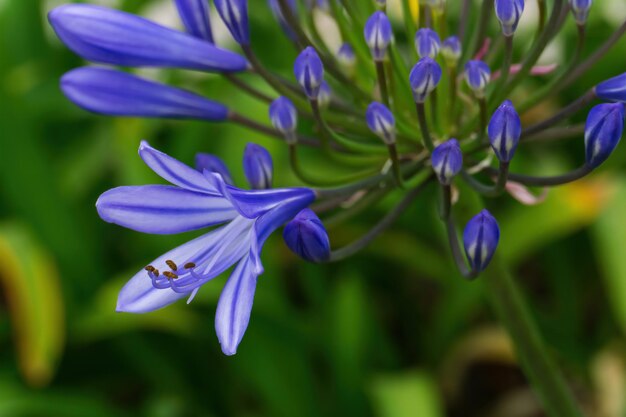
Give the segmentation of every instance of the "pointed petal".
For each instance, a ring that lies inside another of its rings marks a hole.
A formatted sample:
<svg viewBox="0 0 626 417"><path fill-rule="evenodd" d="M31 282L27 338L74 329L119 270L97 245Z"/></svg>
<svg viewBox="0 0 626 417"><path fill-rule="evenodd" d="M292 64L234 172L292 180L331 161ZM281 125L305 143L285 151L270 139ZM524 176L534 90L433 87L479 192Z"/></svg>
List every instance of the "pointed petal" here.
<svg viewBox="0 0 626 417"><path fill-rule="evenodd" d="M209 5L207 0L175 0L175 3L182 21L186 28L188 33L196 37L204 40L213 44L213 38L210 24L209 13Z"/></svg>
<svg viewBox="0 0 626 417"><path fill-rule="evenodd" d="M224 354L234 356L248 326L256 289L257 275L253 272L252 264L248 256L239 262L222 291L217 307L215 323L216 331L219 340Z"/></svg>
<svg viewBox="0 0 626 417"><path fill-rule="evenodd" d="M167 67L191 69L205 71L223 71L227 72L242 71L247 68L247 61L241 56L184 33L164 27L138 16L105 7L81 4L68 4L56 8L49 13L50 22L60 39L77 54L90 61L115 65L137 67Z"/></svg>
<svg viewBox="0 0 626 417"><path fill-rule="evenodd" d="M169 289L157 289L153 287L152 282L143 268L134 275L122 289L119 294L116 311L120 312L141 313L153 311L169 305L179 299L187 296L191 293L179 293ZM166 253L149 264L160 270L168 270L165 260L173 260L182 265L195 256L204 252L208 248L214 248L224 238L224 234L229 232L227 226L214 230L182 245ZM229 257L230 264L219 265L223 271L215 271L221 273L244 255L238 257Z"/></svg>
<svg viewBox="0 0 626 417"><path fill-rule="evenodd" d="M217 173L221 175L225 183L229 185L233 185L234 183L232 176L228 168L221 158L211 154L203 153L198 153L195 158L196 168L199 172L203 172L205 170L212 172Z"/></svg>
<svg viewBox="0 0 626 417"><path fill-rule="evenodd" d="M69 72L61 78L61 88L66 96L73 102L82 108L92 112L109 115L120 116L169 118L185 119L189 118L214 121L223 121L227 119L229 110L226 106L190 92L151 81L123 72L111 69L94 67L82 67Z"/></svg>
<svg viewBox="0 0 626 417"><path fill-rule="evenodd" d="M172 234L195 230L222 223L231 220L239 215L230 202L222 197L189 191L178 187L161 185L148 185L146 186L129 186L114 188L101 195L96 204L99 215L104 220L140 232L155 234Z"/></svg>
<svg viewBox="0 0 626 417"><path fill-rule="evenodd" d="M150 146L147 141L142 141L139 148L139 154L142 159L153 171L164 179L171 183L187 190L218 195L222 195L213 182L209 181L203 174L170 156Z"/></svg>

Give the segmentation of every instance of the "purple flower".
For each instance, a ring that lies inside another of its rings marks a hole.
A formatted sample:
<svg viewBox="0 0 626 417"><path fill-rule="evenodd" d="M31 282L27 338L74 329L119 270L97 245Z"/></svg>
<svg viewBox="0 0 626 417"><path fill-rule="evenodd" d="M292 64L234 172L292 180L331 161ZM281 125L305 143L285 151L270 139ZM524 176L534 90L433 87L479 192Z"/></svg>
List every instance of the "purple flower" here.
<svg viewBox="0 0 626 417"><path fill-rule="evenodd" d="M68 98L77 105L82 108L95 113L118 116L149 117L159 118L198 119L213 121L224 121L228 115L228 108L221 104L187 91L143 79L127 73L112 69L93 67L83 67L68 72L61 78L61 89Z"/></svg>
<svg viewBox="0 0 626 417"><path fill-rule="evenodd" d="M317 99L320 86L323 80L324 74L324 66L319 56L314 48L309 46L304 49L295 60L294 67L294 74L296 79L309 99Z"/></svg>
<svg viewBox="0 0 626 417"><path fill-rule="evenodd" d="M269 109L269 115L271 122L275 129L286 135L291 135L295 132L297 125L297 111L292 101L285 97L282 96L272 102Z"/></svg>
<svg viewBox="0 0 626 417"><path fill-rule="evenodd" d="M435 58L439 52L441 44L440 37L433 29L424 28L417 31L415 37L415 45L417 52L420 57L424 57Z"/></svg>
<svg viewBox="0 0 626 417"><path fill-rule="evenodd" d="M441 184L450 185L453 179L460 171L463 165L463 156L458 141L455 139L451 139L437 146L434 150L431 157L433 170Z"/></svg>
<svg viewBox="0 0 626 417"><path fill-rule="evenodd" d="M593 1L594 0L571 0L569 1L571 9L577 24L582 25L586 23Z"/></svg>
<svg viewBox="0 0 626 417"><path fill-rule="evenodd" d="M592 108L588 115L585 130L585 140L586 162L591 168L596 168L608 158L617 146L623 134L624 124L624 104L620 103L612 104L601 104Z"/></svg>
<svg viewBox="0 0 626 417"><path fill-rule="evenodd" d="M196 37L204 40L210 43L214 43L210 24L209 13L209 5L208 0L175 0L176 6L182 21L188 33Z"/></svg>
<svg viewBox="0 0 626 417"><path fill-rule="evenodd" d="M248 46L250 41L247 0L214 0L214 4L222 20L229 30L235 41L241 45Z"/></svg>
<svg viewBox="0 0 626 417"><path fill-rule="evenodd" d="M49 20L60 39L73 51L82 57L90 61L122 66L139 67L167 67L209 71L235 72L247 70L247 61L241 56L184 33L164 27L138 16L103 7L83 4L71 4L58 7L49 13Z"/></svg>
<svg viewBox="0 0 626 417"><path fill-rule="evenodd" d="M327 261L330 256L330 244L327 232L323 224L317 215L311 210L307 208L301 211L295 218L286 225L283 234L284 240L290 250L305 260L316 263Z"/></svg>
<svg viewBox="0 0 626 417"><path fill-rule="evenodd" d="M609 101L615 101L622 102L626 103L626 72L617 76L604 81L600 83L595 87L596 95L601 99Z"/></svg>
<svg viewBox="0 0 626 417"><path fill-rule="evenodd" d="M514 155L521 135L521 120L511 101L507 99L498 107L492 116L488 126L488 134L491 146L500 162L510 162Z"/></svg>
<svg viewBox="0 0 626 417"><path fill-rule="evenodd" d="M449 36L442 44L441 49L441 53L444 58L446 62L450 66L454 66L458 61L461 57L462 53L462 44L457 36Z"/></svg>
<svg viewBox="0 0 626 417"><path fill-rule="evenodd" d="M249 183L252 189L256 189L260 190L264 189L268 189L272 187L273 175L273 162L270 153L262 146L252 143L248 143L244 151L243 164L244 172Z"/></svg>
<svg viewBox="0 0 626 417"><path fill-rule="evenodd" d="M417 62L411 71L409 77L410 84L413 91L414 99L416 103L423 103L427 97L437 86L441 78L442 72L441 68L437 62L430 58L424 57Z"/></svg>
<svg viewBox="0 0 626 417"><path fill-rule="evenodd" d="M366 114L366 121L369 129L383 140L387 144L391 144L395 143L395 119L391 111L384 105L378 102L373 102L368 107Z"/></svg>
<svg viewBox="0 0 626 417"><path fill-rule="evenodd" d="M465 66L465 79L469 87L473 90L477 97L483 97L485 89L490 81L491 75L491 71L488 65L482 61L476 60L469 60Z"/></svg>
<svg viewBox="0 0 626 417"><path fill-rule="evenodd" d="M226 184L233 185L235 184L228 168L222 160L222 159L214 155L210 154L202 153L198 153L195 157L195 166L198 171L201 172L207 171L216 173L220 175Z"/></svg>
<svg viewBox="0 0 626 417"><path fill-rule="evenodd" d="M105 192L95 204L102 220L145 233L158 234L172 234L221 225L159 257L143 270L139 271L123 288L118 297L117 310L123 312L142 313L160 309L184 297L193 298L201 286L236 265L221 293L217 308L215 326L223 352L228 355L235 354L249 321L258 276L264 271L259 257L263 245L268 236L315 200L315 195L310 189L294 188L253 191L245 191L226 184L220 175L206 171L202 173L153 148L143 141L138 151L145 163L159 175L174 185L152 185L119 187Z"/></svg>
<svg viewBox="0 0 626 417"><path fill-rule="evenodd" d="M495 218L486 210L482 210L479 214L472 218L466 225L463 236L463 241L466 254L473 271L482 272L489 264L494 254L499 242L500 233L499 226Z"/></svg>
<svg viewBox="0 0 626 417"><path fill-rule="evenodd" d="M506 36L512 36L516 29L524 9L524 0L495 0L495 9L496 15L501 25L503 34Z"/></svg>
<svg viewBox="0 0 626 417"><path fill-rule="evenodd" d="M381 11L378 11L372 14L366 23L364 30L364 34L366 42L370 49L374 60L379 61L384 60L387 54L387 50L388 46L391 42L393 35L391 25L388 18L385 13Z"/></svg>
<svg viewBox="0 0 626 417"><path fill-rule="evenodd" d="M283 15L279 0L268 0L268 3L271 9L274 16L287 36L294 41L296 41L297 37L293 29L291 28ZM291 10L296 14L297 12L297 7L296 0L287 0L287 3Z"/></svg>

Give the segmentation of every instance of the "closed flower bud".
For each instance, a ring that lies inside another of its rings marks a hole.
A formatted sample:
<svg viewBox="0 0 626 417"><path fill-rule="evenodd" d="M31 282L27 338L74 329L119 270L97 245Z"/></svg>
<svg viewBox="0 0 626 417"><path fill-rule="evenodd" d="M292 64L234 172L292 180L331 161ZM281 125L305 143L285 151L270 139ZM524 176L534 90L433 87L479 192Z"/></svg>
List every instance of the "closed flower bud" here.
<svg viewBox="0 0 626 417"><path fill-rule="evenodd" d="M318 99L319 107L322 108L327 108L329 105L331 101L332 97L332 91L329 85L326 81L323 81L320 87L318 95Z"/></svg>
<svg viewBox="0 0 626 417"><path fill-rule="evenodd" d="M441 44L440 38L438 34L432 29L425 28L417 31L415 37L415 45L417 52L420 57L429 57L433 59L438 55Z"/></svg>
<svg viewBox="0 0 626 417"><path fill-rule="evenodd" d="M582 25L586 23L590 9L592 5L593 0L570 0L569 2L573 14L577 24Z"/></svg>
<svg viewBox="0 0 626 417"><path fill-rule="evenodd" d="M498 107L492 116L488 126L488 134L491 146L500 162L509 162L513 157L520 139L521 131L521 120L511 101L506 100Z"/></svg>
<svg viewBox="0 0 626 417"><path fill-rule="evenodd" d="M585 132L585 141L586 163L592 168L596 168L606 160L617 146L623 134L624 122L624 104L620 103L614 103L610 104L601 104L596 106L589 112L586 123Z"/></svg>
<svg viewBox="0 0 626 417"><path fill-rule="evenodd" d="M463 241L466 255L473 271L482 272L489 264L495 252L499 242L500 232L498 224L495 218L486 210L482 210L479 214L472 218L467 224L464 230L463 237Z"/></svg>
<svg viewBox="0 0 626 417"><path fill-rule="evenodd" d="M209 4L207 0L175 0L176 6L187 32L196 37L204 40L213 44L213 40L209 16Z"/></svg>
<svg viewBox="0 0 626 417"><path fill-rule="evenodd" d="M410 84L413 92L415 103L423 103L427 97L437 86L441 78L442 72L441 68L437 62L430 58L424 57L417 62L411 71L409 77Z"/></svg>
<svg viewBox="0 0 626 417"><path fill-rule="evenodd" d="M215 6L224 23L229 30L235 41L241 45L247 46L250 42L247 0L214 0Z"/></svg>
<svg viewBox="0 0 626 417"><path fill-rule="evenodd" d="M330 244L327 232L318 216L311 209L304 209L291 221L285 227L283 235L285 242L292 252L304 259L308 261L318 263L326 261L330 258Z"/></svg>
<svg viewBox="0 0 626 417"><path fill-rule="evenodd" d="M487 64L478 60L469 60L465 66L465 79L469 87L470 87L477 97L484 97L485 89L490 81L491 75L491 70Z"/></svg>
<svg viewBox="0 0 626 417"><path fill-rule="evenodd" d="M451 67L456 65L461 57L462 53L462 46L460 41L458 37L454 36L449 36L442 44L441 49L441 53L447 65Z"/></svg>
<svg viewBox="0 0 626 417"><path fill-rule="evenodd" d="M613 101L626 102L626 73L617 76L598 84L595 88L596 95L601 99L609 101Z"/></svg>
<svg viewBox="0 0 626 417"><path fill-rule="evenodd" d="M503 34L506 36L512 36L516 29L524 9L524 0L495 0L495 9L496 15L501 25Z"/></svg>
<svg viewBox="0 0 626 417"><path fill-rule="evenodd" d="M310 47L305 48L296 59L294 66L294 71L295 77L309 99L317 99L320 86L323 80L324 74L324 68L321 60L314 48L309 46Z"/></svg>
<svg viewBox="0 0 626 417"><path fill-rule="evenodd" d="M377 11L369 18L365 26L364 32L365 40L371 51L372 56L375 61L381 61L385 59L388 47L391 42L393 36L391 24L386 14L381 11Z"/></svg>
<svg viewBox="0 0 626 417"><path fill-rule="evenodd" d="M463 156L458 141L455 139L451 139L435 147L431 156L432 167L440 183L444 185L450 185L454 177L459 173L462 168L463 162Z"/></svg>
<svg viewBox="0 0 626 417"><path fill-rule="evenodd" d="M243 159L243 166L245 175L252 189L268 189L272 187L273 173L273 163L272 158L268 151L262 146L252 143L248 143L245 149Z"/></svg>
<svg viewBox="0 0 626 417"><path fill-rule="evenodd" d="M377 102L373 102L368 107L366 114L366 119L369 129L383 140L388 145L394 144L396 139L395 137L396 133L395 128L395 118L389 109L384 105Z"/></svg>
<svg viewBox="0 0 626 417"><path fill-rule="evenodd" d="M219 174L226 183L230 185L234 185L234 182L228 168L222 160L218 157L214 155L203 153L197 153L195 159L196 169L200 172L208 171Z"/></svg>
<svg viewBox="0 0 626 417"><path fill-rule="evenodd" d="M356 61L355 51L349 43L343 43L337 52L336 57L337 60L343 69L344 68L350 75L354 72Z"/></svg>
<svg viewBox="0 0 626 417"><path fill-rule="evenodd" d="M269 115L271 122L275 129L288 136L292 136L295 131L297 126L297 112L293 103L287 97L280 97L273 101L269 109Z"/></svg>

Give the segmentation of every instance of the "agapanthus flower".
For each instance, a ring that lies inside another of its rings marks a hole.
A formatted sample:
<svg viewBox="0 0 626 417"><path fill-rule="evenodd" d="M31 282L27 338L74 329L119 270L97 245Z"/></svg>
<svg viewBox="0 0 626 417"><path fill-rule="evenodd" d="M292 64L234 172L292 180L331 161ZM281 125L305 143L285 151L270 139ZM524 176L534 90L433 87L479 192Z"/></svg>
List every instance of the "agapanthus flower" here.
<svg viewBox="0 0 626 417"><path fill-rule="evenodd" d="M200 172L142 142L138 154L152 170L172 185L125 186L112 189L102 194L95 205L102 220L140 232L154 234L173 234L219 226L196 238L160 256L139 272L124 286L118 297L117 310L121 312L142 313L157 310L185 297L192 299L201 287L220 275L231 267L236 266L222 291L216 312L215 327L223 352L228 355L235 354L249 322L258 276L264 272L260 257L264 242L271 234L314 201L314 192L306 188L292 188L246 191L227 184L221 175L207 170Z"/></svg>

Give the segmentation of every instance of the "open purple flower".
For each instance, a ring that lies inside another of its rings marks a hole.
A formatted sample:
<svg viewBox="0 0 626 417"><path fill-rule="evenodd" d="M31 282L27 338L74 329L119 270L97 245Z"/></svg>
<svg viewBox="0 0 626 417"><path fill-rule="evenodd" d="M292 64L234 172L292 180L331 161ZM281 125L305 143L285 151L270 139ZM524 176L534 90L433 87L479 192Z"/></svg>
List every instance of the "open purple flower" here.
<svg viewBox="0 0 626 417"><path fill-rule="evenodd" d="M220 175L209 171L200 172L157 150L142 142L138 152L144 162L159 175L173 185L126 186L112 189L101 195L96 204L99 215L103 220L141 232L153 234L174 234L220 225L205 234L182 245L157 258L144 270L138 272L122 289L118 297L117 310L123 312L142 313L160 309L183 297L193 298L201 286L215 278L231 267L236 266L222 291L216 312L215 327L223 352L228 355L235 354L249 321L258 276L264 271L259 256L265 240L276 230L313 202L315 198L313 191L305 188L294 188L248 191L226 184Z"/></svg>

